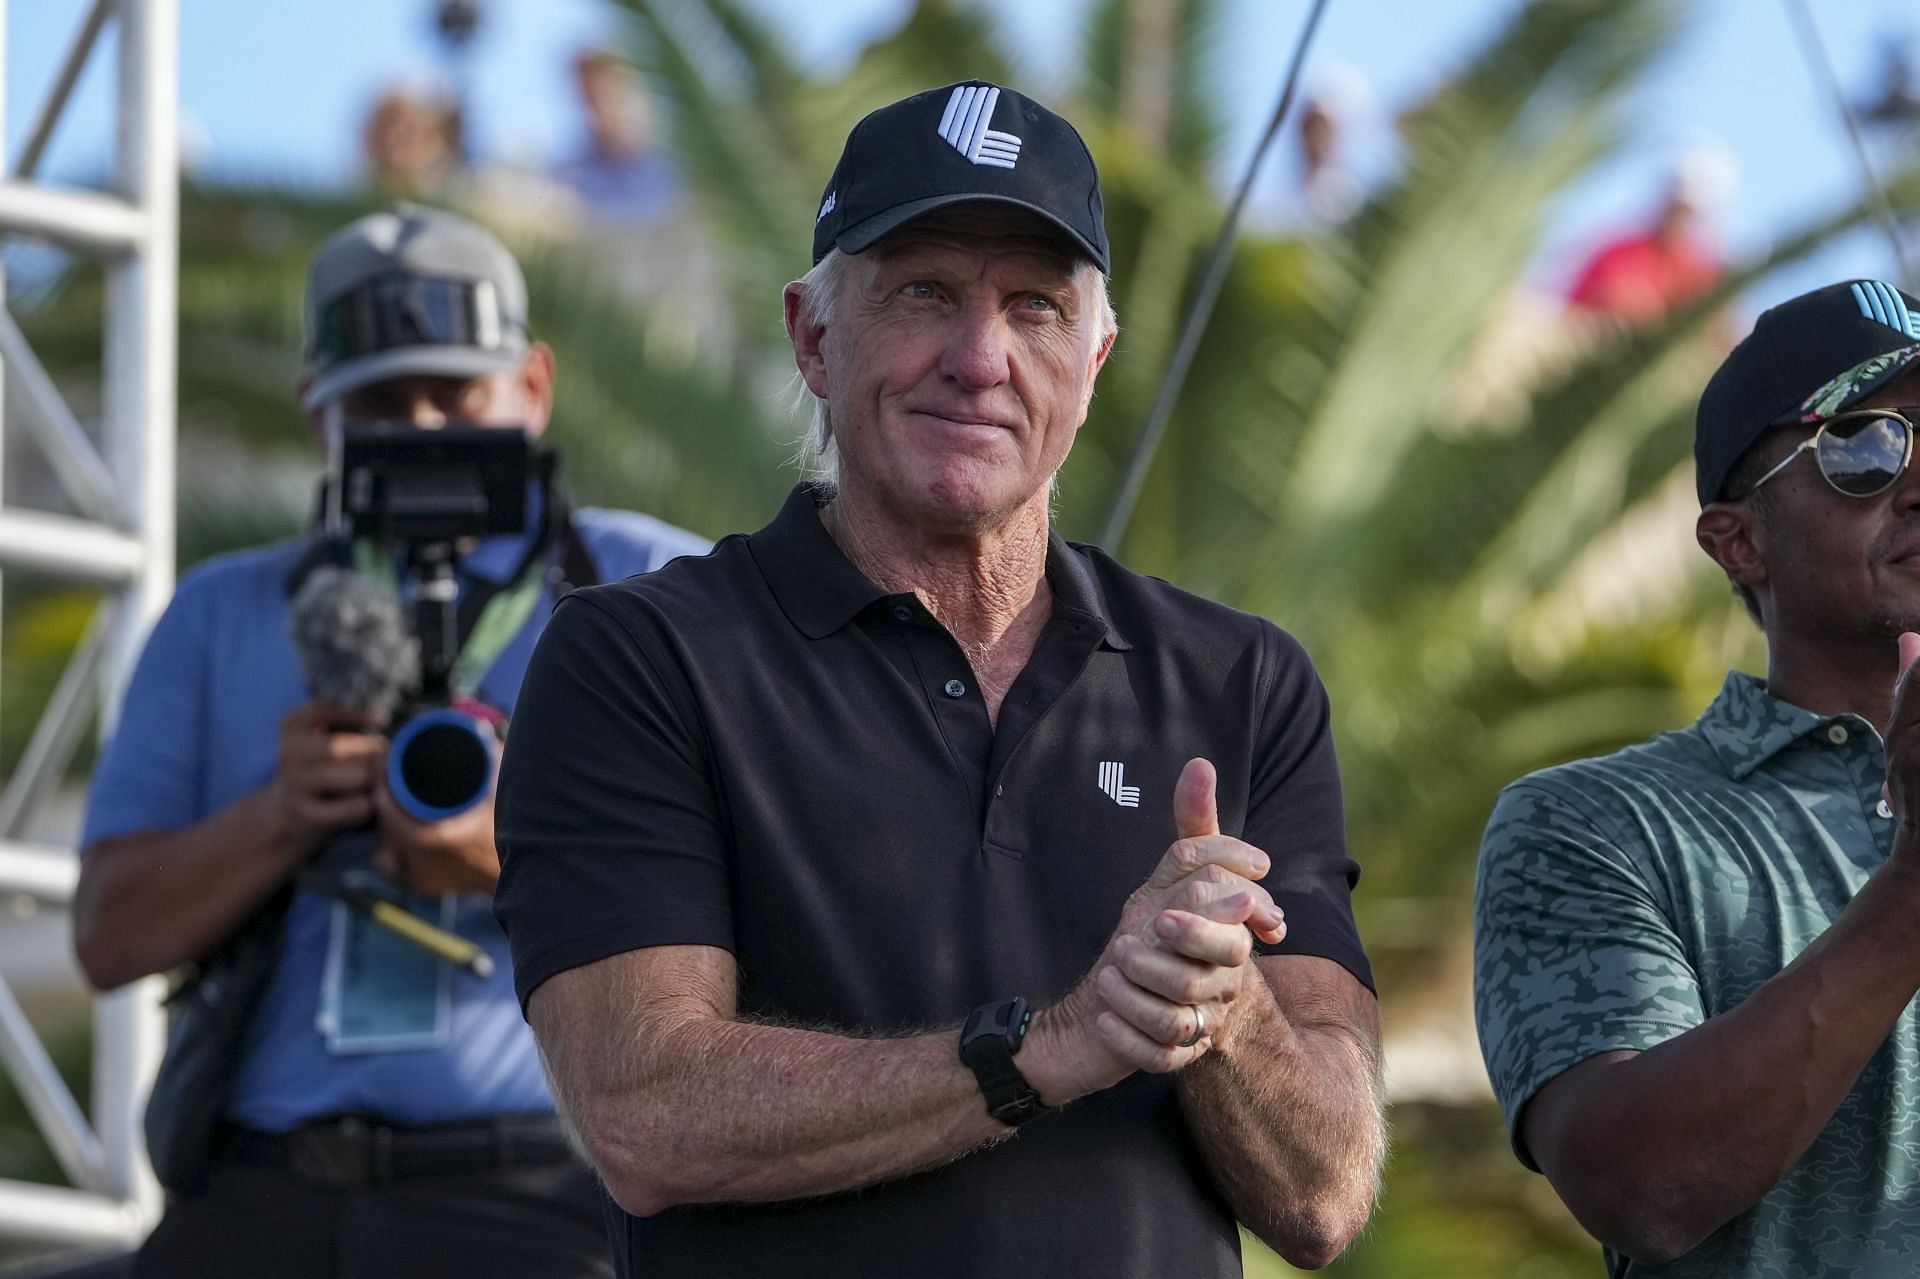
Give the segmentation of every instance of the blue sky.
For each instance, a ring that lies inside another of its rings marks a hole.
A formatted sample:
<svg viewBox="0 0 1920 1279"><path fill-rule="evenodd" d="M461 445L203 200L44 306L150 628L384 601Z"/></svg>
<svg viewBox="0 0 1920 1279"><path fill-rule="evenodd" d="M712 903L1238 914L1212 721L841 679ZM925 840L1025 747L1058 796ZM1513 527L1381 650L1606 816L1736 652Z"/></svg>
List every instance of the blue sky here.
<svg viewBox="0 0 1920 1279"><path fill-rule="evenodd" d="M1651 205L1674 156L1708 138L1727 148L1740 170L1739 194L1724 218L1725 241L1736 253L1764 245L1816 212L1858 197L1858 178L1844 135L1800 54L1784 4L1773 0L1692 0L1683 37L1634 98L1636 148L1567 194L1534 275L1546 285L1558 284L1583 246ZM429 81L445 72L430 26L431 0L181 0L181 94L190 146L211 171L308 183L339 181L354 173L359 119L372 95L398 81ZM575 130L566 61L581 43L618 38L617 10L599 0L483 0L486 16L474 55L475 138L482 158L536 163L567 146ZM1362 154L1377 165L1387 154L1386 114L1430 85L1518 7L1518 0L1333 0L1310 63L1310 76L1341 63L1365 75L1378 102ZM1228 0L1217 73L1235 122L1229 168L1244 160L1271 106L1306 0ZM4 123L10 151L17 149L88 0L33 0L8 7ZM828 69L900 20L907 0L759 0L804 61ZM1815 6L1824 40L1843 77L1863 94L1877 85L1882 45L1920 36L1920 15L1908 0L1850 0ZM1067 79L1087 0L979 0L998 16L1035 87ZM97 59L49 157L55 176L98 172L106 155L111 103L109 62ZM1756 306L1842 274L1892 275L1891 254L1875 235L1863 234L1755 290ZM1286 157L1268 161L1276 182Z"/></svg>

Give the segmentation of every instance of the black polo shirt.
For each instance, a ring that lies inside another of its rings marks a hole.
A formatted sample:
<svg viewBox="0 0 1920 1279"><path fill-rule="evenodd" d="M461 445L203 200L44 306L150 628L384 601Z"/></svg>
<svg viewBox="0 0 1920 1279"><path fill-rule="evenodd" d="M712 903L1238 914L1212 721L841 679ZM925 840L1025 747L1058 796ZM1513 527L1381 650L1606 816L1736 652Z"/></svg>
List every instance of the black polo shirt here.
<svg viewBox="0 0 1920 1279"><path fill-rule="evenodd" d="M1205 755L1218 768L1220 825L1270 853L1269 889L1288 915L1282 952L1328 956L1372 984L1348 902L1359 868L1348 858L1326 694L1302 649L1274 625L1128 571L1098 550L1049 538L1052 616L992 727L963 650L912 594L887 595L849 563L819 523L813 491L798 488L769 527L642 577L570 594L544 632L523 686L502 771L497 830L503 863L496 908L510 938L521 1000L555 973L633 948L690 943L722 947L738 957L741 1013L873 1036L958 1025L973 1006L1020 993L1042 1007L1070 991L1097 958L1124 904L1173 841L1172 788L1187 759ZM1141 1075L1026 1126L1013 1139L939 1170L841 1196L766 1206L688 1208L624 1222L615 1242L626 1274L767 1275L1239 1275L1235 1225L1185 1128L1170 1077Z"/></svg>

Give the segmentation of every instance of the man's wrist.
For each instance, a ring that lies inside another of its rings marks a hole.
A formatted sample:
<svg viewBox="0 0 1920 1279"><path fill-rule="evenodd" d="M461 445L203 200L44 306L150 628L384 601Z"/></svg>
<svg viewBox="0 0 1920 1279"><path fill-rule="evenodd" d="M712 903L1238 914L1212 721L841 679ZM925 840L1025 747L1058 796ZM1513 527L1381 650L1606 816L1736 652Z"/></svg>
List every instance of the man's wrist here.
<svg viewBox="0 0 1920 1279"><path fill-rule="evenodd" d="M1876 892L1856 894L1855 904L1849 903L1848 913L1871 915L1878 909L1886 911L1890 922L1899 925L1920 925L1920 879L1920 831L1910 830L1904 824L1895 834L1891 853L1868 881Z"/></svg>
<svg viewBox="0 0 1920 1279"><path fill-rule="evenodd" d="M262 842L291 870L305 860L318 847L319 833L307 827L297 819L287 795L283 777L276 773L254 796L257 819L265 824Z"/></svg>
<svg viewBox="0 0 1920 1279"><path fill-rule="evenodd" d="M1002 1123L1016 1127L1038 1117L1049 1110L1017 1062L1033 1020L1033 1011L1025 999L1017 997L976 1007L960 1032L959 1056L972 1072L989 1114Z"/></svg>
<svg viewBox="0 0 1920 1279"><path fill-rule="evenodd" d="M1043 1102L1049 1109L1063 1106L1097 1089L1086 1082L1088 1073L1084 1050L1076 1051L1076 1037L1070 1032L1077 1014L1070 1005L1074 995L1058 1004L1035 1012L1020 1055L1020 1070Z"/></svg>

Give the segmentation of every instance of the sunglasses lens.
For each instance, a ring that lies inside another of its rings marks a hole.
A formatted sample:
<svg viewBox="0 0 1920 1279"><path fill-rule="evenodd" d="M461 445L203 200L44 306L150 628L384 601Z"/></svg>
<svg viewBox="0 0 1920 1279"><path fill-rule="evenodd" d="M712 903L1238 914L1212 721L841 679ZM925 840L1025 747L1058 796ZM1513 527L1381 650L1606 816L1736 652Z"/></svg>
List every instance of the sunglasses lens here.
<svg viewBox="0 0 1920 1279"><path fill-rule="evenodd" d="M1882 492L1895 481L1903 467L1908 447L1908 425L1900 417L1888 414L1867 414L1830 423L1817 445L1818 465L1830 484L1845 495L1865 497Z"/></svg>

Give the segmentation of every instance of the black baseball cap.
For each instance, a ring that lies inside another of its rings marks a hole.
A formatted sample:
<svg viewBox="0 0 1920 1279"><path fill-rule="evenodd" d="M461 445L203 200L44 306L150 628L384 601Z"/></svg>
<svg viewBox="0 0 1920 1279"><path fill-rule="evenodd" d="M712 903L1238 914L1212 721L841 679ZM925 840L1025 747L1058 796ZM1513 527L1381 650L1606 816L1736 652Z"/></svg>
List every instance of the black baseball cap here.
<svg viewBox="0 0 1920 1279"><path fill-rule="evenodd" d="M1695 437L1696 487L1702 506L1724 497L1724 487L1745 451L1773 428L1799 423L1813 424L1854 406L1920 361L1920 300L1885 282L1863 279L1829 285L1789 300L1761 314L1751 334L1734 348L1708 383L1697 409Z"/></svg>
<svg viewBox="0 0 1920 1279"><path fill-rule="evenodd" d="M817 264L833 247L856 255L911 220L948 205L970 201L1000 202L1028 209L1060 227L1104 273L1111 269L1097 168L1081 137L1066 120L1016 91L976 80L918 94L872 112L853 128L819 206L813 238L813 261Z"/></svg>

